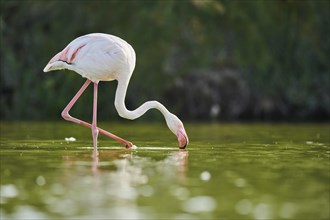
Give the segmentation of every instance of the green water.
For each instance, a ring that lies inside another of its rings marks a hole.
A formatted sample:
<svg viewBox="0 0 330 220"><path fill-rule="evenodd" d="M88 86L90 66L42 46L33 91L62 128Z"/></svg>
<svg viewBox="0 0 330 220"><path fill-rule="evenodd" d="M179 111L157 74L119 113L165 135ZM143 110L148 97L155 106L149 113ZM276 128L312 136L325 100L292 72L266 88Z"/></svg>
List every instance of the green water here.
<svg viewBox="0 0 330 220"><path fill-rule="evenodd" d="M134 150L126 150L122 146L102 135L99 136L99 158L92 158L92 140L90 131L84 127L66 122L57 123L1 123L1 140L0 219L166 219L329 219L329 153L329 124L187 124L186 129L190 138L190 144L186 150L178 150L175 138L163 124L142 124L131 122L122 124L100 123L101 127L133 142L138 148ZM66 142L65 137L75 137L76 141Z"/></svg>

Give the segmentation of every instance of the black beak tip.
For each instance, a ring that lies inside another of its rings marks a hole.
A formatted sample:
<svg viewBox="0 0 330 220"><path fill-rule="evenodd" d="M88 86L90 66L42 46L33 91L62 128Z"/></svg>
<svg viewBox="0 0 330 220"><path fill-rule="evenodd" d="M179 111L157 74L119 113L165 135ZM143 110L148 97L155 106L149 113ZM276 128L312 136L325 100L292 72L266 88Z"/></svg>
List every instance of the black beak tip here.
<svg viewBox="0 0 330 220"><path fill-rule="evenodd" d="M187 140L185 144L186 145L180 146L178 147L181 149L185 149L188 144Z"/></svg>

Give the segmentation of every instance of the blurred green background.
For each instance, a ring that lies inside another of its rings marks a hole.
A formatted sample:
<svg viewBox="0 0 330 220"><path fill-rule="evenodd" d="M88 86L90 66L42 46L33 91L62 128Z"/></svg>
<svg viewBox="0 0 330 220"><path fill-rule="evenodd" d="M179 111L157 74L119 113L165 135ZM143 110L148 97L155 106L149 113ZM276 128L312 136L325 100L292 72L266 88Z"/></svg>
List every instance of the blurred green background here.
<svg viewBox="0 0 330 220"><path fill-rule="evenodd" d="M9 1L1 0L1 78L0 82L1 104L0 112L1 120L54 120L61 119L60 113L84 82L83 78L73 72L61 71L43 73L43 68L52 57L76 37L93 32L103 32L119 36L131 44L137 53L137 64L129 86L126 102L129 109L134 109L147 100L159 100L171 111L186 121L253 120L328 121L330 117L330 75L329 71L330 33L329 0L242 1L238 0L201 1L197 0L127 1L65 1L41 0ZM100 86L99 99L99 120L121 120L117 114L113 105L116 82L101 82ZM72 115L86 119L92 118L92 86L73 109ZM157 120L162 117L157 111L150 111L142 120Z"/></svg>

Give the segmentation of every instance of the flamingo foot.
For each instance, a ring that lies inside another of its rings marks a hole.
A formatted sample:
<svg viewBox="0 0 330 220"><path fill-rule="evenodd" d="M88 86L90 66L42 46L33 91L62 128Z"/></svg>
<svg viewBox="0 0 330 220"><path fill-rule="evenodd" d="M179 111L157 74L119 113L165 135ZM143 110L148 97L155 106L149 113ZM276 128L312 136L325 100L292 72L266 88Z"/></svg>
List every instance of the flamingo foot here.
<svg viewBox="0 0 330 220"><path fill-rule="evenodd" d="M124 142L126 149L129 149L133 147L133 144L131 142L127 141L126 142L125 144Z"/></svg>

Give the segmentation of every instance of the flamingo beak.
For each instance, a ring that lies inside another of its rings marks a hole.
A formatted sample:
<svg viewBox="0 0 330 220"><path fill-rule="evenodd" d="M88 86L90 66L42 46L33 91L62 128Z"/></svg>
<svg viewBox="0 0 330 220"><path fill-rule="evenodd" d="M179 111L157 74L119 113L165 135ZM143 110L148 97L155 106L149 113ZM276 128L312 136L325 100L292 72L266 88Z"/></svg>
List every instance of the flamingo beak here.
<svg viewBox="0 0 330 220"><path fill-rule="evenodd" d="M48 72L52 70L52 64L48 63L43 70L43 72Z"/></svg>
<svg viewBox="0 0 330 220"><path fill-rule="evenodd" d="M188 144L189 142L188 137L186 133L184 128L182 127L180 127L178 131L177 136L179 144L179 148L181 149L185 149L185 148Z"/></svg>
<svg viewBox="0 0 330 220"><path fill-rule="evenodd" d="M59 61L61 60L62 52L60 52L54 56L49 62L43 70L45 72L49 72L49 71L62 69L64 68L63 66L63 62Z"/></svg>

